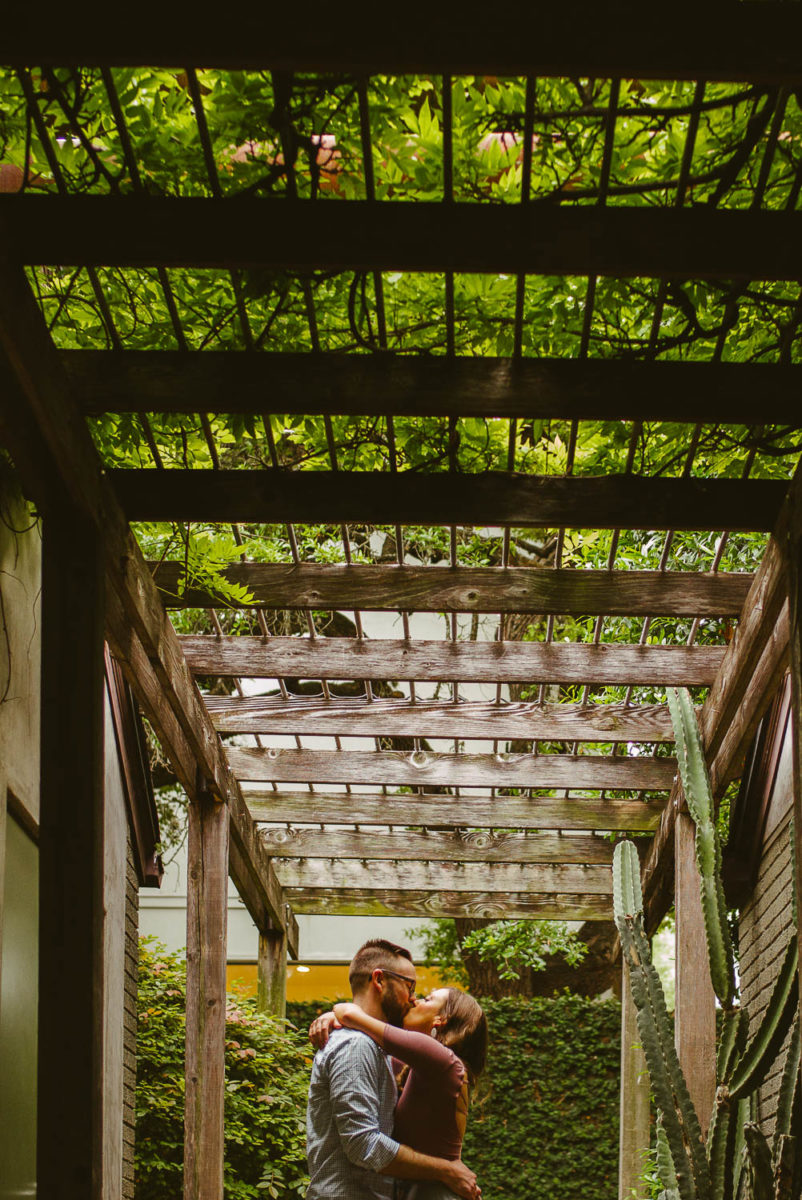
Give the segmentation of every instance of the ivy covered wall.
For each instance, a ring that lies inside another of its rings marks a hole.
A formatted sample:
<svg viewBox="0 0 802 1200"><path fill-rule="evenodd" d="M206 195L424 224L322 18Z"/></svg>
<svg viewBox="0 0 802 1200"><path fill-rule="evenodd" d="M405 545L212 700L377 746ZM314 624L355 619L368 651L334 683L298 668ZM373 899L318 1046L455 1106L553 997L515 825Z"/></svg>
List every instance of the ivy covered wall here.
<svg viewBox="0 0 802 1200"><path fill-rule="evenodd" d="M490 1027L489 1067L479 1086L469 1118L463 1158L478 1173L484 1200L581 1200L614 1200L617 1194L619 1093L620 1004L614 1000L599 1002L569 995L552 999L484 1001ZM314 1004L290 1004L287 1017L304 1030L322 1007Z"/></svg>

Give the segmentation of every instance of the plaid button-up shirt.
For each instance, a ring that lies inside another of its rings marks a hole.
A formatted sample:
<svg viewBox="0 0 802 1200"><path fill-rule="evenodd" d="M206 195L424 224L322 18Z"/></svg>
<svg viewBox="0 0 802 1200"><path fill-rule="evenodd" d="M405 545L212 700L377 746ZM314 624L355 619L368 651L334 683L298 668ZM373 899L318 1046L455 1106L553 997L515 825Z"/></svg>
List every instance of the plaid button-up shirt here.
<svg viewBox="0 0 802 1200"><path fill-rule="evenodd" d="M377 1044L360 1031L344 1029L332 1032L325 1048L316 1054L311 1077L307 1114L307 1154L311 1180L306 1200L393 1200L393 1179L376 1174L396 1157L400 1146L391 1136L397 1092L389 1060Z"/></svg>

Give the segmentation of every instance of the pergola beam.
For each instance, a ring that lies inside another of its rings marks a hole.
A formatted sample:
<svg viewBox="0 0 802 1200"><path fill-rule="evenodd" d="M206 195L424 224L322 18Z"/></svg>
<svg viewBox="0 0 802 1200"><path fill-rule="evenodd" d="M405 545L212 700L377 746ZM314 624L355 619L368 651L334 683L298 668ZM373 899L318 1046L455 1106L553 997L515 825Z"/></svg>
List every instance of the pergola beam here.
<svg viewBox="0 0 802 1200"><path fill-rule="evenodd" d="M753 576L747 573L675 572L516 567L421 567L374 564L341 565L237 563L225 568L224 578L249 589L252 605L269 608L359 609L367 611L486 612L568 615L739 616ZM576 654L584 661L611 665L618 656L642 664L668 649L675 660L690 664L708 653L721 653L716 647L563 646L558 648L522 643L497 643L492 647L447 646L442 641L378 642L320 638L313 643L298 639L251 639L187 636L180 641L195 671L215 674L262 673L319 676L329 662L347 663L349 657L362 663L355 676L386 677L384 666L375 672L369 665L381 652L396 662L402 653L405 664L398 677L427 678L407 672L437 669L436 662L448 660L446 679L452 678L457 656L480 663L489 657L511 671L513 658L527 664L553 653L555 663ZM186 583L184 563L174 561L149 564L167 608L210 607L216 603L214 594ZM343 665L342 678L349 678L351 667ZM668 657L659 667L671 670ZM251 666L243 671L237 669L242 662Z"/></svg>
<svg viewBox="0 0 802 1200"><path fill-rule="evenodd" d="M506 641L452 641L331 638L184 635L179 639L189 665L196 675L294 680L409 679L428 682L589 683L596 685L710 686L718 672L725 650L723 646L674 646ZM519 572L523 583L531 582L516 611L567 612L571 609L554 608L559 599L572 604L568 587L549 601L550 584L564 574L560 570L536 571ZM459 602L470 603L462 585L448 589L448 580L461 575L462 567L447 571L426 571L439 601L450 601L443 611L454 611ZM594 572L571 572L580 598L572 603L592 603L591 614L607 599L612 605L619 588L612 581L593 598L584 576ZM508 575L519 576L517 569L489 570L496 573L474 590L489 605L493 578L499 579L496 597L500 605L517 603L503 584ZM365 608L370 596L366 580L363 603L355 606L348 581L354 568L337 569L344 577L342 606ZM378 601L388 590L383 584L387 568L376 567ZM720 577L739 581L733 593L748 585L751 575ZM628 576L648 574L621 572L614 576L626 591ZM391 567L400 587L407 575ZM642 604L634 593L623 603ZM428 588L425 605L436 602ZM676 576L665 576L669 591ZM330 571L332 590L338 577ZM728 604L721 595L719 612ZM537 608L538 596L548 602ZM328 604L317 599L317 606L327 608ZM658 589L647 588L650 596ZM715 576L705 577L713 584Z"/></svg>
<svg viewBox="0 0 802 1200"><path fill-rule="evenodd" d="M271 411L289 414L488 417L600 420L661 420L714 423L797 423L799 415L797 398L802 367L794 365L620 360L522 359L483 357L440 358L429 355L362 355L283 353L249 355L218 351L183 352L62 350L61 359L85 413L178 413L219 412L263 416L267 396ZM761 399L759 413L754 403L757 394Z"/></svg>
<svg viewBox="0 0 802 1200"><path fill-rule="evenodd" d="M612 871L605 865L542 864L434 862L430 861L394 863L382 860L363 861L304 858L275 860L276 870L286 888L318 888L414 891L418 890L467 892L553 894L577 892L608 897L612 896Z"/></svg>
<svg viewBox="0 0 802 1200"><path fill-rule="evenodd" d="M288 888L287 892L295 911L301 914L351 916L460 917L589 921L611 921L613 913L611 896L572 894L506 894L491 892L408 890L317 887L300 889Z"/></svg>
<svg viewBox="0 0 802 1200"><path fill-rule="evenodd" d="M286 700L250 696L206 697L205 702L217 732L273 735L298 734L381 737L418 737L424 728L427 738L572 741L589 742L673 742L674 736L667 706L610 704L598 705L517 703L416 701L336 698L329 700Z"/></svg>
<svg viewBox="0 0 802 1200"><path fill-rule="evenodd" d="M775 524L786 486L783 481L759 479L638 477L633 475L577 476L536 476L505 472L420 474L383 472L168 469L113 469L107 473L129 520L240 523L357 523L369 520L375 524L600 528L770 531Z"/></svg>
<svg viewBox="0 0 802 1200"><path fill-rule="evenodd" d="M654 800L626 800L577 796L486 796L430 794L381 794L277 791L249 787L244 794L251 814L257 822L308 823L415 826L436 825L438 829L449 827L457 829L531 829L653 831L660 819L664 804Z"/></svg>
<svg viewBox="0 0 802 1200"><path fill-rule="evenodd" d="M9 247L21 265L284 269L304 271L379 271L567 274L676 279L802 280L802 214L791 211L717 210L703 205L688 208L455 203L447 205L355 200L318 204L239 197L231 202L195 197L75 195L54 197L25 195L7 198L3 205L10 234Z"/></svg>
<svg viewBox="0 0 802 1200"><path fill-rule="evenodd" d="M624 790L660 790L670 788L676 771L674 758L622 757L595 755L533 754L502 755L486 754L435 754L420 752L269 749L249 749L230 747L228 753L231 768L238 779L261 782L328 783L415 787L578 788Z"/></svg>
<svg viewBox="0 0 802 1200"><path fill-rule="evenodd" d="M263 69L337 72L512 75L622 76L632 78L738 80L799 86L802 74L796 49L802 41L802 22L794 7L774 2L730 4L718 0L703 7L682 0L669 22L661 10L645 10L630 1L600 5L581 0L565 10L551 9L546 20L541 6L524 9L516 18L515 37L487 38L487 9L476 3L440 6L427 13L426 37L400 21L392 21L392 32L364 2L348 5L332 26L326 6L309 0L300 7L268 13L253 5L235 4L221 28L200 21L188 26L178 10L153 5L144 9L142 23L122 32L81 14L52 9L44 22L22 9L6 36L6 59L57 66L176 66L179 62L226 69Z"/></svg>
<svg viewBox="0 0 802 1200"><path fill-rule="evenodd" d="M475 832L444 831L439 829L378 831L285 828L279 829L261 828L262 843L268 853L277 858L329 858L343 860L385 860L409 862L428 861L463 863L551 864L556 863L588 864L612 866L613 846L609 840L592 834L562 834L558 832L503 833L489 831Z"/></svg>

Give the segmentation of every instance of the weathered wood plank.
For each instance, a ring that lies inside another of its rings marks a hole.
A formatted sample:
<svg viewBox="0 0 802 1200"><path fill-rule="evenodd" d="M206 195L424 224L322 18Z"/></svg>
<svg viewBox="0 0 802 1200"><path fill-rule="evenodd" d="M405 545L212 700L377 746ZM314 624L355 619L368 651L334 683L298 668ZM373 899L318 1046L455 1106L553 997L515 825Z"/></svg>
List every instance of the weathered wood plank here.
<svg viewBox="0 0 802 1200"><path fill-rule="evenodd" d="M262 1011L272 1016L282 1019L286 1016L287 954L286 936L283 930L274 931L260 931L259 938L257 964L257 1007Z"/></svg>
<svg viewBox="0 0 802 1200"><path fill-rule="evenodd" d="M246 563L229 566L224 573L229 581L249 588L255 605L271 608L299 608L421 611L524 612L583 615L636 615L739 616L753 577L745 573L717 573L551 569L530 568L412 567L384 565L298 565ZM152 573L166 607L207 607L215 605L214 595L191 586L185 589L183 562L151 563ZM255 656L255 662L269 661L272 655L291 648L284 639L275 638ZM319 639L317 649L334 646L354 654L353 639ZM493 652L497 655L525 653L523 643L514 642L514 651L501 642ZM415 654L415 646L423 645L425 654L442 642L407 644L404 656ZM679 647L695 662L695 656L716 648ZM615 657L612 647L599 646L599 661ZM191 649L212 643L197 638L181 643ZM370 662L371 642L367 641L357 649ZM296 654L303 653L304 641L292 638ZM222 637L217 645L223 650L234 642ZM642 647L644 662L656 647ZM255 649L255 639L241 646Z"/></svg>
<svg viewBox="0 0 802 1200"><path fill-rule="evenodd" d="M102 1153L103 1089L97 1084L103 1077L104 1008L103 961L104 794L104 697L102 552L97 530L66 502L46 515L43 524L42 561L42 608L39 866L39 951L37 1175L39 1194L62 1200L99 1194L103 1174Z"/></svg>
<svg viewBox="0 0 802 1200"><path fill-rule="evenodd" d="M716 1092L716 1000L711 981L695 851L695 825L688 812L680 812L675 825L676 985L675 1010L675 1044L690 1096L700 1120L703 1134L707 1132Z"/></svg>
<svg viewBox="0 0 802 1200"><path fill-rule="evenodd" d="M304 858L300 859L275 859L275 868L286 888L324 888L376 890L383 889L445 891L472 891L496 893L539 893L548 894L574 892L590 895L608 896L612 895L612 873L609 867L562 864L498 864L435 862L393 862L374 860L362 862Z"/></svg>
<svg viewBox="0 0 802 1200"><path fill-rule="evenodd" d="M210 720L139 547L110 488L83 417L78 413L60 362L22 270L0 258L0 414L4 437L25 482L45 513L62 511L66 499L88 522L90 530L98 531L107 585L107 636L128 663L128 676L191 799L196 781L187 761L187 750L212 790L232 803L231 839L244 853L254 842L253 825L228 766L220 740ZM258 882L262 901L268 908L279 886L270 878ZM285 923L286 905L283 900L272 916L278 926ZM7 247L7 229L0 213L0 232ZM153 685L153 675L163 693L160 700Z"/></svg>
<svg viewBox="0 0 802 1200"><path fill-rule="evenodd" d="M140 66L144 63L171 68L182 62L229 69L324 71L330 73L406 73L472 75L555 75L603 77L739 80L800 85L802 72L795 50L802 40L802 21L792 5L776 3L710 3L701 8L682 0L669 23L660 9L645 10L631 2L602 7L580 0L567 10L553 9L546 23L539 8L523 9L516 21L516 37L487 38L487 9L475 3L446 4L427 13L426 38L397 20L391 27L376 18L375 10L360 2L347 6L334 26L326 21L330 11L323 3L307 1L301 8L265 12L259 7L237 3L230 11L230 20L216 27L200 22L188 26L179 10L153 5L144 9L149 18L124 33L81 14L53 9L45 23L24 8L7 33L7 60L58 66Z"/></svg>
<svg viewBox="0 0 802 1200"><path fill-rule="evenodd" d="M293 828L274 829L264 827L260 830L262 843L268 853L277 858L320 858L477 863L561 863L613 865L613 844L606 838L584 834L565 834L550 832L519 833L477 832L447 832L443 830L374 832L329 829L325 831Z"/></svg>
<svg viewBox="0 0 802 1200"><path fill-rule="evenodd" d="M441 682L547 682L692 686L712 684L722 661L724 646L669 646L610 644L592 645L519 641L451 641L289 637L207 636L183 635L178 639L194 674L230 677L347 680L363 678ZM364 602L352 606L365 609ZM542 572L554 576L560 571Z"/></svg>
<svg viewBox="0 0 802 1200"><path fill-rule="evenodd" d="M340 793L271 791L250 786L244 793L251 814L257 822L310 823L415 826L433 824L439 827L468 828L611 830L651 831L658 823L664 806L659 801L625 800L571 796L540 796L531 798L516 796L477 797L463 793L458 796L438 794L429 795Z"/></svg>
<svg viewBox="0 0 802 1200"><path fill-rule="evenodd" d="M602 742L673 742L673 730L666 705L542 705L522 702L502 704L474 701L453 702L388 700L373 701L345 698L319 701L302 699L290 701L251 696L204 697L216 730L227 733L302 734L353 736L417 737L424 728L427 738L508 739Z"/></svg>
<svg viewBox="0 0 802 1200"><path fill-rule="evenodd" d="M287 889L295 911L302 914L428 917L472 917L522 919L585 920L608 921L612 918L612 896L593 895L557 894L550 895L471 892L385 889L379 890L323 888Z"/></svg>
<svg viewBox="0 0 802 1200"><path fill-rule="evenodd" d="M114 469L107 472L126 515L133 521L186 521L238 523L356 523L368 520L376 524L449 525L605 528L769 531L773 527L786 489L783 481L718 478L668 478L627 475L591 476L539 476L500 472L453 475L379 472L169 469Z"/></svg>
<svg viewBox="0 0 802 1200"><path fill-rule="evenodd" d="M645 362L637 360L514 359L486 357L434 357L430 355L362 355L282 353L251 355L224 352L120 351L62 350L61 361L87 416L108 412L235 413L261 416L268 396L271 411L290 414L425 416L429 415L600 420L661 420L714 423L797 423L800 367L769 364ZM762 398L759 413L754 405L757 394Z"/></svg>
<svg viewBox="0 0 802 1200"><path fill-rule="evenodd" d="M671 787L676 767L674 758L624 757L580 755L550 755L434 754L425 752L293 750L287 749L248 749L229 747L228 752L231 767L238 779L263 782L330 783L350 783L358 785L524 788L562 787L639 790L658 790Z"/></svg>
<svg viewBox="0 0 802 1200"><path fill-rule="evenodd" d="M687 208L572 205L412 204L401 201L324 203L266 203L263 198L237 197L235 215L220 201L197 197L71 195L58 197L23 195L5 198L4 211L11 237L9 248L21 265L107 265L135 267L284 268L292 270L462 272L645 276L675 279L793 280L802 277L802 218L794 211L719 210L699 205Z"/></svg>
<svg viewBox="0 0 802 1200"><path fill-rule="evenodd" d="M187 976L184 1136L184 1195L187 1200L218 1200L223 1188L224 1136L226 981L229 809L197 787L195 800L189 805L187 911Z"/></svg>
<svg viewBox="0 0 802 1200"><path fill-rule="evenodd" d="M7 60L58 66L173 66L182 62L229 69L271 69L357 73L521 75L527 74L605 77L737 80L800 85L802 72L794 50L802 40L802 23L793 6L778 3L708 4L701 8L683 0L668 23L661 10L645 10L629 2L602 7L580 0L566 10L554 9L546 23L539 8L521 11L514 38L487 38L487 10L477 4L444 5L427 14L427 37L394 21L391 35L372 9L361 3L350 4L335 25L327 24L327 6L307 1L302 7L265 13L261 8L238 3L230 12L230 20L217 28L200 22L188 27L179 11L155 5L145 8L150 17L124 34L78 13L68 15L55 7L45 23L23 9L7 33Z"/></svg>

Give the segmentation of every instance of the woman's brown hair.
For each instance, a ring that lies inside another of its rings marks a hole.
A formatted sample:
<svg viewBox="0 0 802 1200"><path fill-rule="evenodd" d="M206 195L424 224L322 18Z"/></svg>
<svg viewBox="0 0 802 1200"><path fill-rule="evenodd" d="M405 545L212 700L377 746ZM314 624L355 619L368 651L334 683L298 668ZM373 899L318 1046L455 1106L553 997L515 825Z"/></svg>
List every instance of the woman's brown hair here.
<svg viewBox="0 0 802 1200"><path fill-rule="evenodd" d="M472 1084L485 1068L488 1038L487 1020L480 1005L471 995L455 988L448 988L446 1000L440 1015L445 1021L435 1029L437 1039L452 1050L464 1063L468 1071L469 1080Z"/></svg>

